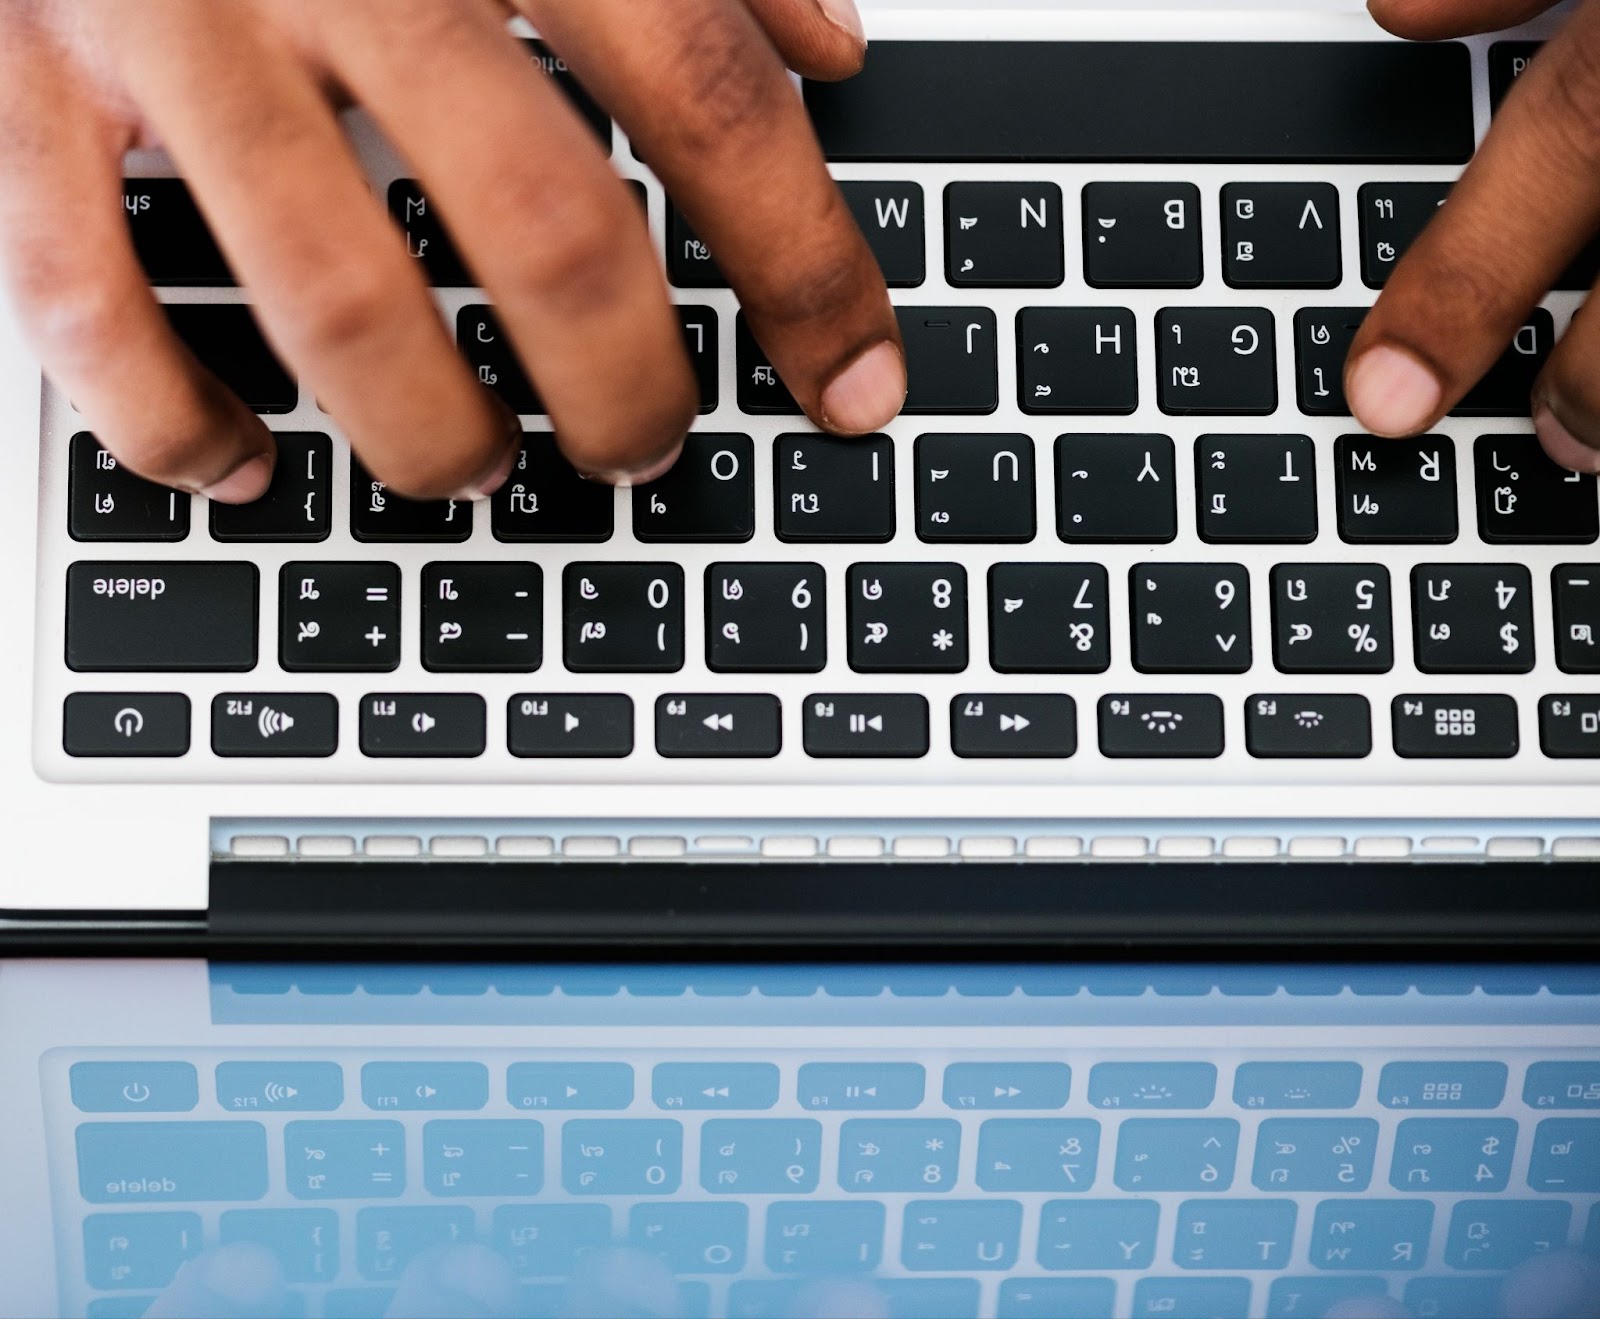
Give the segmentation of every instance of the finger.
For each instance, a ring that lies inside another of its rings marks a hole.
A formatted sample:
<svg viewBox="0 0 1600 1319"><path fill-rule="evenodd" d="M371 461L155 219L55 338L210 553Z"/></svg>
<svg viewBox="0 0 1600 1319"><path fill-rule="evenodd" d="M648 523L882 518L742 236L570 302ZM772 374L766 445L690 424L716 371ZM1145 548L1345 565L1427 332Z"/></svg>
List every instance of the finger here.
<svg viewBox="0 0 1600 1319"><path fill-rule="evenodd" d="M565 455L582 471L628 480L646 479L674 457L697 409L698 395L677 319L640 210L597 147L592 133L506 31L496 12L486 6L440 6L436 0L344 0L326 10L320 28L345 82L410 158L468 262L488 294L544 402Z"/></svg>
<svg viewBox="0 0 1600 1319"><path fill-rule="evenodd" d="M188 179L230 263L253 293L256 312L269 339L341 424L368 469L402 493L415 496L479 496L503 481L521 440L512 418L471 376L440 321L421 275L367 184L327 104L302 61L249 5L216 5L209 0L144 0L138 5L108 4L99 10L122 75Z"/></svg>
<svg viewBox="0 0 1600 1319"><path fill-rule="evenodd" d="M808 78L837 81L860 71L868 47L862 19L853 0L745 0L790 69Z"/></svg>
<svg viewBox="0 0 1600 1319"><path fill-rule="evenodd" d="M1572 470L1592 473L1600 472L1600 380L1595 369L1600 362L1600 310L1592 296L1579 309L1534 386L1534 426L1546 451L1555 462Z"/></svg>
<svg viewBox="0 0 1600 1319"><path fill-rule="evenodd" d="M43 43L9 31L0 42L0 176L0 262L21 323L50 378L82 414L103 444L126 466L147 478L226 502L247 502L260 496L269 485L276 451L267 428L195 360L174 334L142 275L124 218L119 162L122 146L116 126L92 113L90 89L78 87L61 57ZM62 114L63 96L79 108Z"/></svg>
<svg viewBox="0 0 1600 1319"><path fill-rule="evenodd" d="M1375 435L1406 435L1424 430L1452 408L1499 356L1529 312L1600 225L1600 6L1590 4L1576 13L1566 30L1530 66L1507 99L1487 139L1447 202L1396 268L1353 343L1346 374L1347 396L1356 418Z"/></svg>
<svg viewBox="0 0 1600 1319"><path fill-rule="evenodd" d="M1378 23L1394 34L1414 40L1436 40L1494 31L1518 25L1553 7L1560 0L1368 0L1369 11Z"/></svg>
<svg viewBox="0 0 1600 1319"><path fill-rule="evenodd" d="M877 264L825 166L803 107L771 43L740 0L589 0L581 7L558 0L522 0L529 15L602 102L608 105L699 233L716 253L755 334L798 402L818 425L840 434L863 434L885 425L904 403L906 376L898 329Z"/></svg>

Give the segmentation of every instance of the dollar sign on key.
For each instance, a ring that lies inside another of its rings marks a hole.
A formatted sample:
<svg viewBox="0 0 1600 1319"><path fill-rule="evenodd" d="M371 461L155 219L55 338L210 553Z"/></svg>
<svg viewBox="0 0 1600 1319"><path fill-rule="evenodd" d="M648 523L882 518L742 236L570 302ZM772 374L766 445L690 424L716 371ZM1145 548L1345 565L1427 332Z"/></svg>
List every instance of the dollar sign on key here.
<svg viewBox="0 0 1600 1319"><path fill-rule="evenodd" d="M1517 635L1517 625L1508 622L1501 627L1499 635L1503 643L1503 650L1508 655L1514 653L1519 649L1520 645Z"/></svg>
<svg viewBox="0 0 1600 1319"><path fill-rule="evenodd" d="M1482 1152L1486 1155L1492 1155L1496 1153L1500 1142L1499 1137L1486 1137L1482 1146Z"/></svg>

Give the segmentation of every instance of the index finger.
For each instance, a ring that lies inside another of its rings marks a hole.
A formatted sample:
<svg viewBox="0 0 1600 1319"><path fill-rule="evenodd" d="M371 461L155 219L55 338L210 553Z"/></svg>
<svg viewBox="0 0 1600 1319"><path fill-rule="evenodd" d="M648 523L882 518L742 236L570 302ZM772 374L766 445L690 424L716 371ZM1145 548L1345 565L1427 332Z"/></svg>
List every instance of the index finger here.
<svg viewBox="0 0 1600 1319"><path fill-rule="evenodd" d="M1353 342L1346 374L1347 396L1358 420L1376 435L1406 435L1424 430L1453 408L1497 359L1528 314L1600 226L1600 4L1588 3L1519 79L1483 145L1442 208L1393 271L1385 289Z"/></svg>
<svg viewBox="0 0 1600 1319"><path fill-rule="evenodd" d="M899 332L881 273L822 157L806 113L770 40L741 0L589 0L580 7L558 0L522 0L534 21L625 129L699 233L716 253L756 336L800 405L820 426L840 434L876 431L898 412L905 398L906 376Z"/></svg>

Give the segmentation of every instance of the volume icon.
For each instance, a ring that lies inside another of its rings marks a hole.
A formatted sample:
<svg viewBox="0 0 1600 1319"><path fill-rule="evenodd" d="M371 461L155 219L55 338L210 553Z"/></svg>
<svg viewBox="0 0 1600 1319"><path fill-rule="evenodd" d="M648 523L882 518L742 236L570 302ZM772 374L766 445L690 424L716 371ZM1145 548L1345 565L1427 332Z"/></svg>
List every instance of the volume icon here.
<svg viewBox="0 0 1600 1319"><path fill-rule="evenodd" d="M295 722L291 716L268 706L263 706L257 718L258 731L264 740L291 729Z"/></svg>
<svg viewBox="0 0 1600 1319"><path fill-rule="evenodd" d="M263 1088L263 1094L266 1101L271 1104L277 1104L286 1102L298 1096L299 1092L295 1087L283 1085L276 1082L267 1082Z"/></svg>

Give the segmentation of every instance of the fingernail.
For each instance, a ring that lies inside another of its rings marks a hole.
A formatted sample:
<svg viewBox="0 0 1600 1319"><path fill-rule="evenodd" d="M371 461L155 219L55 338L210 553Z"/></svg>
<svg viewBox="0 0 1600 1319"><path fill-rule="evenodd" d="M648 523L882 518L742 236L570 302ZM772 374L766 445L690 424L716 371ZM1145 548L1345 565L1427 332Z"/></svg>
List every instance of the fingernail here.
<svg viewBox="0 0 1600 1319"><path fill-rule="evenodd" d="M865 30L860 14L853 0L818 0L821 10L826 18L837 27L842 29L864 48L867 44Z"/></svg>
<svg viewBox="0 0 1600 1319"><path fill-rule="evenodd" d="M580 476L587 480L602 481L620 488L628 488L645 485L666 474L674 465L683 451L684 441L680 439L668 452L659 458L638 468L621 471L580 471Z"/></svg>
<svg viewBox="0 0 1600 1319"><path fill-rule="evenodd" d="M202 489L200 493L208 499L225 504L243 504L252 502L264 495L270 485L274 468L273 456L266 454L259 454L246 460L221 479Z"/></svg>
<svg viewBox="0 0 1600 1319"><path fill-rule="evenodd" d="M1419 432L1432 421L1442 403L1443 387L1431 370L1409 352L1385 344L1366 351L1350 370L1347 386L1347 398L1353 413L1367 430L1378 436L1403 436Z"/></svg>
<svg viewBox="0 0 1600 1319"><path fill-rule="evenodd" d="M1548 405L1540 404L1534 409L1533 424L1542 446L1549 457L1559 465L1569 470L1589 474L1600 473L1600 451L1578 439L1556 416Z"/></svg>
<svg viewBox="0 0 1600 1319"><path fill-rule="evenodd" d="M508 446L486 473L464 488L456 497L468 501L487 498L494 494L509 478L521 450L521 433L519 425L516 441Z"/></svg>
<svg viewBox="0 0 1600 1319"><path fill-rule="evenodd" d="M821 396L821 417L828 428L847 434L865 434L879 429L897 415L906 400L907 382L904 362L898 349L890 342L882 342L865 351L827 385Z"/></svg>

